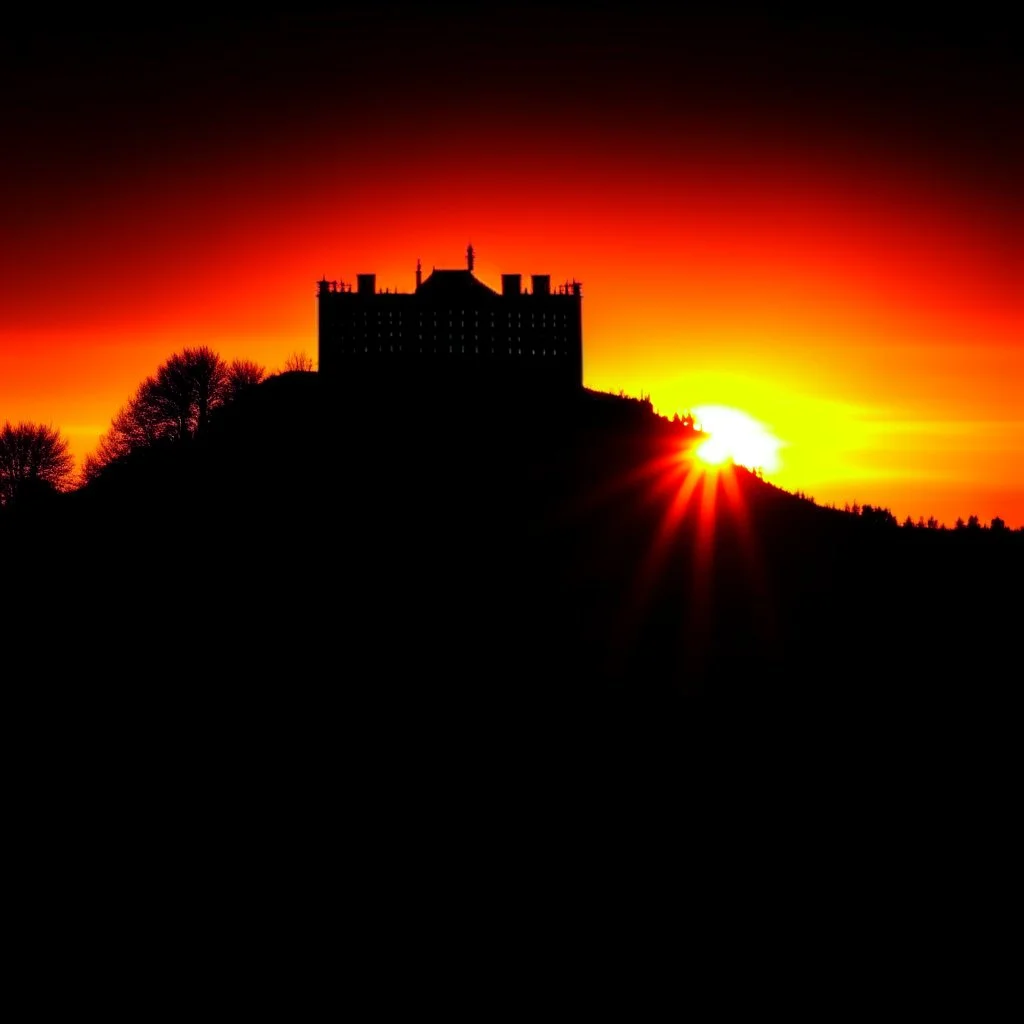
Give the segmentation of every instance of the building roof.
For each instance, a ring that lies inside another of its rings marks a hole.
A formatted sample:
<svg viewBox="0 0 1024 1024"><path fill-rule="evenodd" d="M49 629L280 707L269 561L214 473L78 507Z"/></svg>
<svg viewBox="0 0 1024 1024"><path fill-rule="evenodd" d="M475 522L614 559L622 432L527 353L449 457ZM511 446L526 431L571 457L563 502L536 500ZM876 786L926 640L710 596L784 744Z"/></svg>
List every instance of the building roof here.
<svg viewBox="0 0 1024 1024"><path fill-rule="evenodd" d="M417 294L433 297L473 297L484 296L493 297L499 294L476 278L469 269L451 270L440 270L434 269L416 290Z"/></svg>

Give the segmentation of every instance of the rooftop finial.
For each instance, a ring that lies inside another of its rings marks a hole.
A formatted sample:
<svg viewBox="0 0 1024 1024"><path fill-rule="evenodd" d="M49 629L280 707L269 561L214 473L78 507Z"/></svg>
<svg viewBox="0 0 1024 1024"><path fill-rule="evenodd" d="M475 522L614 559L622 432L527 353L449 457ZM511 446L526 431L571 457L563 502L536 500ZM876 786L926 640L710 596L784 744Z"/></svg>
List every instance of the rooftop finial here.
<svg viewBox="0 0 1024 1024"><path fill-rule="evenodd" d="M467 257L468 269L471 273L474 268L474 250L472 244L470 243L467 248Z"/></svg>
<svg viewBox="0 0 1024 1024"><path fill-rule="evenodd" d="M422 275L421 262L419 258L417 260L415 276L416 286L417 290L421 286L422 280Z"/></svg>

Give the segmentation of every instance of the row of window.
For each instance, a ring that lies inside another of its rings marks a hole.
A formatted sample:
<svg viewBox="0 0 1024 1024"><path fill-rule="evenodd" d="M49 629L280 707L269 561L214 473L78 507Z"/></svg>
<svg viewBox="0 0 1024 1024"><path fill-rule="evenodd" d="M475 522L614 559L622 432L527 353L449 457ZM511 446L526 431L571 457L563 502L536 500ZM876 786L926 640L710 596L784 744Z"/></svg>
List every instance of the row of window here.
<svg viewBox="0 0 1024 1024"><path fill-rule="evenodd" d="M564 316L552 315L551 319L552 323L566 323L568 318ZM387 321L402 320L401 313L394 314L390 312L386 314ZM379 312L376 319L377 323L383 323L386 315ZM547 315L542 313L541 318L542 326L547 323ZM365 325L369 322L368 314L363 314L362 321ZM358 316L350 317L348 322L355 324L358 320ZM422 326L425 320L421 314L418 318L418 323ZM491 327L496 326L496 320L492 317L489 322ZM507 317L508 324L514 322L511 313ZM432 321L426 320L437 326L438 321L435 315ZM531 314L530 321L536 323L537 318ZM448 325L453 326L454 318L448 319ZM474 326L479 326L479 319L473 319ZM460 318L460 325L465 326L465 320ZM521 322L522 316L517 314L517 320Z"/></svg>
<svg viewBox="0 0 1024 1024"><path fill-rule="evenodd" d="M337 339L335 343L343 346L353 341L357 343L361 340L365 345L373 335L365 330L361 335L357 332L351 335L343 336ZM541 337L538 340L569 345L569 339L564 336L555 335L548 338ZM432 340L436 343L439 337L436 333L432 337L419 333L416 341ZM516 345L521 344L521 335L507 338L510 343ZM473 334L472 339L475 344L479 344L481 337L477 334ZM460 333L457 340L464 343L467 339L466 334ZM386 336L390 339L396 338L396 332L390 330ZM379 341L385 336L383 332L378 331L375 336ZM401 331L397 336L402 337Z"/></svg>
<svg viewBox="0 0 1024 1024"><path fill-rule="evenodd" d="M402 313L403 306L398 304L397 308L393 306L385 309L378 308L377 312L378 316L386 314L389 315L395 314L400 316ZM452 307L446 311L449 316L454 316L456 311ZM412 310L421 316L424 315L424 309L422 308ZM479 309L475 309L470 314L474 316L478 316L482 315ZM466 309L461 309L457 312L461 317L466 315ZM483 315L495 315L495 310L491 309L486 312ZM531 316L536 315L536 310L532 308L528 309ZM516 310L516 315L522 316L522 308ZM546 309L541 309L541 315L547 315ZM512 316L512 310L509 310L508 315ZM564 308L563 302L558 304ZM364 309L364 315L367 315L365 308ZM551 315L564 315L566 314L553 314ZM436 309L433 315L437 315Z"/></svg>
<svg viewBox="0 0 1024 1024"><path fill-rule="evenodd" d="M364 346L361 353L358 348L344 348L338 349L338 354L368 354L374 352L373 348L369 346ZM534 349L525 350L521 348L509 347L507 351L507 355L527 355L534 356L538 355L538 350ZM376 353L397 352L402 353L404 350L403 346L388 345L386 349L383 345L376 348ZM564 350L552 349L540 349L539 354L543 357L549 356L556 357L565 355ZM410 352L416 351L420 354L437 354L439 350L435 347L427 349L419 346L417 350L409 349ZM467 346L458 347L460 352L456 352L456 346L449 345L447 354L467 354ZM474 346L470 354L480 354L480 346ZM491 347L489 354L505 354ZM445 354L442 346L441 354ZM488 354L486 348L484 354Z"/></svg>

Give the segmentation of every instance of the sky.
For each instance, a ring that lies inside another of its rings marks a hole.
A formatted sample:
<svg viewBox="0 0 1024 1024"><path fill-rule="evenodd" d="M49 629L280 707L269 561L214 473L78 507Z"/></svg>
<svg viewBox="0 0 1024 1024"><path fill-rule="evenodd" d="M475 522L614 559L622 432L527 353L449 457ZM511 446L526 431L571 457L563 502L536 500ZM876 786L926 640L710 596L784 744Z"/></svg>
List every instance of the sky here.
<svg viewBox="0 0 1024 1024"><path fill-rule="evenodd" d="M477 277L499 290L502 272L582 281L585 386L647 398L664 415L718 405L755 417L782 442L771 481L823 503L871 503L905 516L1024 525L1024 69L1008 18L977 5L910 16L860 5L850 12L758 13L719 5L713 13L680 13L636 3L590 7L375 5L371 12L212 14L72 14L58 23L25 14L0 36L0 419L57 426L80 464L142 381L173 353L199 344L279 370L293 352L316 356L316 281L376 273L379 287L411 291L416 267L461 268L472 242Z"/></svg>

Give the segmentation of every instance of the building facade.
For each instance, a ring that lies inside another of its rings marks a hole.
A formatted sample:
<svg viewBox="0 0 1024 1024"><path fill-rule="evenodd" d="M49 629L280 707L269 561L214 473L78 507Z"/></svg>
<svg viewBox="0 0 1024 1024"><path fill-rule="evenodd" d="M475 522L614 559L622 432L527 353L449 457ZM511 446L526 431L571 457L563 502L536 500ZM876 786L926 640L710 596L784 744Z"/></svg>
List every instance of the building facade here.
<svg viewBox="0 0 1024 1024"><path fill-rule="evenodd" d="M529 289L524 288L521 274L503 274L499 293L474 276L474 251L468 246L466 270L434 270L424 279L418 261L413 292L378 291L375 274L357 274L355 288L342 281L318 281L318 366L322 380L360 388L369 384L408 384L418 388L454 387L484 392L513 389L519 393L572 394L583 388L581 286L576 280L552 289L549 275L531 274Z"/></svg>

